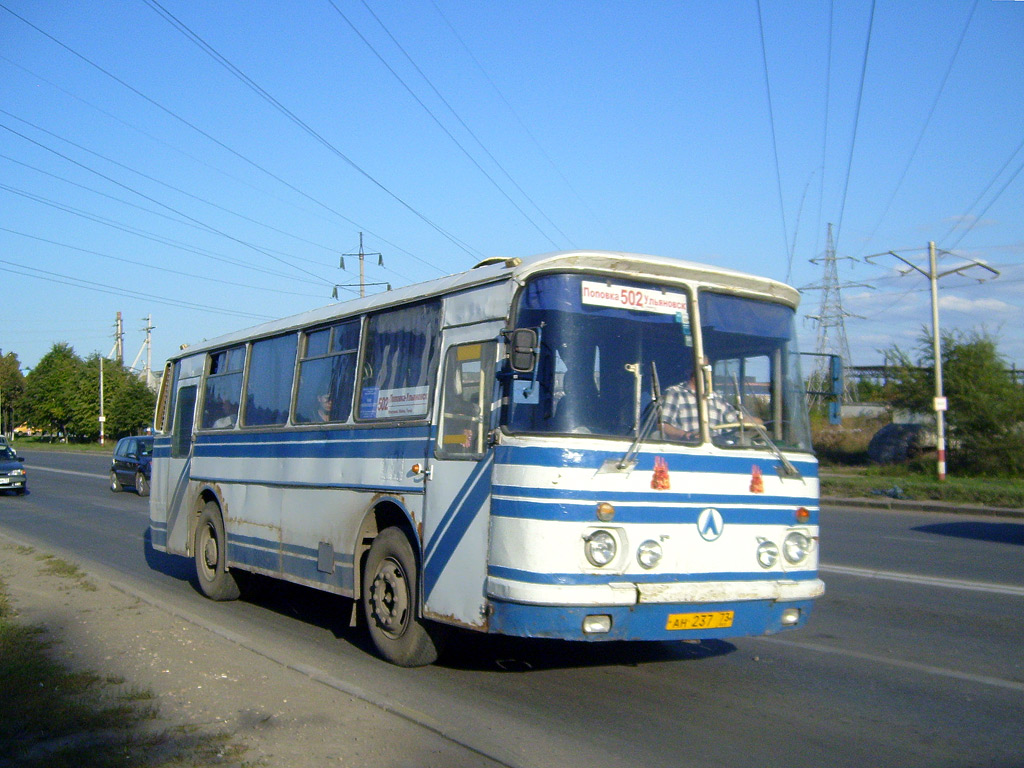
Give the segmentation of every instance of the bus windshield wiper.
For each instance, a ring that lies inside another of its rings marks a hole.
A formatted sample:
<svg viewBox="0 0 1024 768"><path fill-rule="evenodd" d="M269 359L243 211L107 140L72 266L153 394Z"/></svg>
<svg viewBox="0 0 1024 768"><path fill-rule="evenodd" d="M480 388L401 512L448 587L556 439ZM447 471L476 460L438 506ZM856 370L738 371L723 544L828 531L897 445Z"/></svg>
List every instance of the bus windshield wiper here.
<svg viewBox="0 0 1024 768"><path fill-rule="evenodd" d="M607 460L601 470L611 471L611 464L617 471L624 471L632 468L636 462L635 457L642 442L646 439L656 424L663 440L664 438L662 423L662 403L660 387L655 360L651 362L651 379L652 399L642 422L636 430L636 436L630 447L618 462Z"/></svg>
<svg viewBox="0 0 1024 768"><path fill-rule="evenodd" d="M740 416L740 421L734 424L725 424L717 425L717 429L733 427L737 427L741 430L748 427L752 428L763 440L780 461L782 466L779 470L780 476L784 478L793 478L803 480L803 476L799 471L787 458L771 438L764 425L751 415L741 403L737 403Z"/></svg>

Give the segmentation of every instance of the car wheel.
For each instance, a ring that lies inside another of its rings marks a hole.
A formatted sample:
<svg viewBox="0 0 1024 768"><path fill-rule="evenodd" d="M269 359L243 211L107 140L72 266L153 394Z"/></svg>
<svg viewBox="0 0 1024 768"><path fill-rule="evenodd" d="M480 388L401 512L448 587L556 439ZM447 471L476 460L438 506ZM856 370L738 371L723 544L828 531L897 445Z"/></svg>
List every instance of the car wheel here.
<svg viewBox="0 0 1024 768"><path fill-rule="evenodd" d="M149 481L141 471L136 473L134 483L136 491L139 496L147 497L150 493Z"/></svg>
<svg viewBox="0 0 1024 768"><path fill-rule="evenodd" d="M115 471L111 471L110 476L110 490L113 492L118 492L122 491L122 486L120 481Z"/></svg>

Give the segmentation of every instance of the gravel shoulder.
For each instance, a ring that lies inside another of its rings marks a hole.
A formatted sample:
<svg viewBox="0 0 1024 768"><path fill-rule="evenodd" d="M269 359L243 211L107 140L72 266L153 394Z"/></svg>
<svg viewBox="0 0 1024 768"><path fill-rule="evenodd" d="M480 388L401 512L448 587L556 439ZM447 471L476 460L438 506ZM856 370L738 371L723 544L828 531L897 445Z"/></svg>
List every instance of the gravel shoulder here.
<svg viewBox="0 0 1024 768"><path fill-rule="evenodd" d="M21 624L43 627L51 643L50 656L73 670L87 671L119 683L126 690L151 692L157 712L142 728L167 735L162 750L180 749L180 756L163 765L313 766L422 767L454 768L496 765L483 756L406 719L286 667L88 573L78 579L52 573L41 564L47 553L20 545L0 534L0 579ZM202 738L219 745L214 755L198 753L193 745Z"/></svg>

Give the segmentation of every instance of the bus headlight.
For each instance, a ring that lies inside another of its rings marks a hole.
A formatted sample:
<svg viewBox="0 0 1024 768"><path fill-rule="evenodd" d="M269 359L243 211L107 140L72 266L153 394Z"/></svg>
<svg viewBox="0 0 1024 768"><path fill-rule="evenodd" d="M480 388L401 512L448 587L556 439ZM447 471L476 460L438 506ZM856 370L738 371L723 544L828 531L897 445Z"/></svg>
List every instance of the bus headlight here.
<svg viewBox="0 0 1024 768"><path fill-rule="evenodd" d="M587 560L596 567L601 567L605 566L614 560L617 552L617 545L615 537L609 532L604 530L598 530L584 537L584 550Z"/></svg>
<svg viewBox="0 0 1024 768"><path fill-rule="evenodd" d="M654 540L646 540L638 547L637 554L637 560L640 566L645 569L649 569L653 568L659 563L663 556L662 548L660 543Z"/></svg>
<svg viewBox="0 0 1024 768"><path fill-rule="evenodd" d="M774 542L764 539L759 539L760 543L757 549L756 556L758 562L761 567L765 569L770 569L777 563L779 556L779 548Z"/></svg>
<svg viewBox="0 0 1024 768"><path fill-rule="evenodd" d="M803 533L798 531L793 531L788 534L784 541L783 554L787 562L795 565L804 562L810 554L812 543L810 538Z"/></svg>

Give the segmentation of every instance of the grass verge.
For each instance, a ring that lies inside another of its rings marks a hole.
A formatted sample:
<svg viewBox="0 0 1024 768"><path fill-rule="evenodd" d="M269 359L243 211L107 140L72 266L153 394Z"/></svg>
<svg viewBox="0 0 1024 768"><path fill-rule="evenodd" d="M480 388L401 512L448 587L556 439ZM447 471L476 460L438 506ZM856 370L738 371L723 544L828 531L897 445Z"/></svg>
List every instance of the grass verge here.
<svg viewBox="0 0 1024 768"><path fill-rule="evenodd" d="M893 466L851 467L825 466L821 467L821 495L854 498L884 496L922 501L933 501L1018 509L1024 509L1024 482L1014 479L995 479L960 477L950 474L942 483L936 479L934 465L925 471L921 466L922 462L915 462L908 465Z"/></svg>

